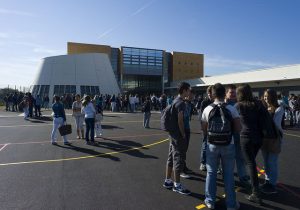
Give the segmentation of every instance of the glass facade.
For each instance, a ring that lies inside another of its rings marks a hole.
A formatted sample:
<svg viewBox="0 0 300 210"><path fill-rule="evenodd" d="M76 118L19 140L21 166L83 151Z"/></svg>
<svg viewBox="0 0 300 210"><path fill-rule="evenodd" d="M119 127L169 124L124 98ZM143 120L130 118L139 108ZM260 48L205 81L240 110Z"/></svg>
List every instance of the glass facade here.
<svg viewBox="0 0 300 210"><path fill-rule="evenodd" d="M126 91L136 91L140 90L149 91L157 91L161 89L162 85L163 62L164 52L163 50L147 49L142 48L122 47L121 53L122 59L122 72L123 76L122 83L122 89Z"/></svg>
<svg viewBox="0 0 300 210"><path fill-rule="evenodd" d="M123 90L128 91L132 90L133 91L157 91L161 90L161 76L146 76L146 77L142 75L124 75L123 78Z"/></svg>
<svg viewBox="0 0 300 210"><path fill-rule="evenodd" d="M99 86L80 86L80 88L81 96L86 95L94 96L95 95L100 95L100 91Z"/></svg>
<svg viewBox="0 0 300 210"><path fill-rule="evenodd" d="M165 58L164 62L163 77L164 83L167 83L167 85L170 81L170 76L172 75L170 75L172 64L172 54L167 52L165 52L165 54L164 58Z"/></svg>
<svg viewBox="0 0 300 210"><path fill-rule="evenodd" d="M31 93L32 93L33 96L40 95L41 97L45 97L43 96L47 95L49 96L49 91L50 85L34 85Z"/></svg>
<svg viewBox="0 0 300 210"><path fill-rule="evenodd" d="M111 62L112 68L114 72L116 78L119 83L120 80L119 71L118 67L119 57L119 49L117 48L111 48Z"/></svg>
<svg viewBox="0 0 300 210"><path fill-rule="evenodd" d="M53 93L54 95L63 96L65 94L76 94L76 86L74 85L54 85L54 93Z"/></svg>
<svg viewBox="0 0 300 210"><path fill-rule="evenodd" d="M161 50L147 49L140 48L122 47L122 54L123 70L123 74L145 75L162 75L163 65L163 51Z"/></svg>

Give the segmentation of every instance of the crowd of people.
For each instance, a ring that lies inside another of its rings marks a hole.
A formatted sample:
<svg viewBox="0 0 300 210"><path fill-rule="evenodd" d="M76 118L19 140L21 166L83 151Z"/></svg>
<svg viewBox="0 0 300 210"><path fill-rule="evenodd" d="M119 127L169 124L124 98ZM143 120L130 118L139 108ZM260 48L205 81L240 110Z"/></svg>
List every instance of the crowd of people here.
<svg viewBox="0 0 300 210"><path fill-rule="evenodd" d="M237 168L237 172L240 182L240 187L245 188L249 193L246 197L249 201L262 204L263 194L272 194L277 193L276 187L278 175L278 160L283 140L283 127L285 119L290 119L290 126L299 125L299 97L292 95L286 102L282 95L277 95L276 91L272 89L265 90L262 99L254 98L250 85L246 84L238 87L234 85L227 85L226 87L219 83L208 87L207 92L207 98L203 100L200 97L196 104L203 133L203 141L201 151L201 157L200 170L207 171L205 187L205 198L204 202L209 209L214 209L216 198L216 178L218 172L222 173L225 187L227 210L239 209L240 205L236 198L234 176L235 162ZM172 126L163 126L168 128L170 142L169 151L166 167L166 175L163 186L176 192L187 195L192 193L181 184L180 178L190 178L189 173L192 171L187 167L186 156L188 149L190 134L189 124L190 110L189 103L192 97L191 86L187 83L181 83L178 89L178 95L167 110L172 110L170 117L171 121L167 121L167 117L162 118L162 123L170 122L177 122ZM260 150L263 156L265 173L265 183L259 186L256 160L256 156Z"/></svg>
<svg viewBox="0 0 300 210"><path fill-rule="evenodd" d="M250 201L260 204L262 203L263 194L272 194L277 192L276 187L278 175L278 160L283 139L283 131L286 119L290 121L290 126L300 126L300 97L293 94L288 98L272 89L265 90L261 99L254 97L250 85L246 84L238 87L231 85L224 86L218 83L207 88L207 98L196 97L189 84L184 82L179 85L177 97L162 95L158 98L155 94L146 96L130 95L96 95L92 97L88 95L81 96L68 94L61 97L55 95L52 102L53 128L51 134L51 143L56 146L57 130L66 123L65 108L72 109L72 115L75 122L78 139L85 139L87 144L95 145L95 139L103 135L101 123L104 109L114 112L135 112L139 110L144 113L143 128L150 128L151 110L161 111L161 124L171 123L172 125L165 126L169 134L170 143L166 168L166 174L163 186L176 192L187 195L192 193L181 184L180 178L189 178L192 171L187 166L186 155L188 151L190 136L190 123L193 113L197 114L200 121L199 125L202 129L203 133L200 164L200 171L207 171L205 187L205 204L210 209L214 209L216 198L216 178L218 173L223 175L225 189L227 210L238 209L240 203L236 200L234 176L234 169L236 165L240 186L248 190L249 194L245 197ZM33 117L33 108L35 108L35 117L41 117L41 107L48 109L50 102L48 95L42 98L38 95L34 97L29 93L16 93L5 96L6 111L24 111L24 120ZM256 157L260 150L264 161L265 177L265 183L261 186L258 181ZM69 145L67 136L63 136L64 144ZM83 126L85 122L85 131Z"/></svg>

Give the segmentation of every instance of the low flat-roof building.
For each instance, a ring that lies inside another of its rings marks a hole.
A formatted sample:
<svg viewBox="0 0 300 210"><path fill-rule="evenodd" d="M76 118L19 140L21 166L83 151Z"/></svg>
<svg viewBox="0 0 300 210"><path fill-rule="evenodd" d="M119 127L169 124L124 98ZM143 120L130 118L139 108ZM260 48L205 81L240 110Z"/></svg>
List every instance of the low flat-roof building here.
<svg viewBox="0 0 300 210"><path fill-rule="evenodd" d="M207 87L216 83L229 84L233 84L237 85L247 83L252 87L255 96L261 96L264 90L268 88L272 88L279 92L284 92L288 94L294 93L295 94L300 94L300 64L296 64L294 65L290 65L270 68L253 70L253 71L242 72L213 76L206 77L202 77L195 79L187 80L183 80L185 81L191 84L191 85L196 92L201 94L205 93ZM174 81L167 89L168 92L175 92L177 86L181 81Z"/></svg>

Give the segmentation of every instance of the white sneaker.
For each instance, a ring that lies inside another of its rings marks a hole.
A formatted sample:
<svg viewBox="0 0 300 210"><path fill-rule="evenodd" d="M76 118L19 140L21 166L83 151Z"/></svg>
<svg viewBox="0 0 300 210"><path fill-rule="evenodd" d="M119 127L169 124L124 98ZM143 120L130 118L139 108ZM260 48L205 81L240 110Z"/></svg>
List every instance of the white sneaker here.
<svg viewBox="0 0 300 210"><path fill-rule="evenodd" d="M200 168L201 171L206 171L207 170L206 165L201 163Z"/></svg>
<svg viewBox="0 0 300 210"><path fill-rule="evenodd" d="M188 179L192 177L191 176L185 173L180 173L180 177Z"/></svg>
<svg viewBox="0 0 300 210"><path fill-rule="evenodd" d="M207 206L208 209L214 209L215 208L214 205L205 200L206 201L204 201L206 206Z"/></svg>

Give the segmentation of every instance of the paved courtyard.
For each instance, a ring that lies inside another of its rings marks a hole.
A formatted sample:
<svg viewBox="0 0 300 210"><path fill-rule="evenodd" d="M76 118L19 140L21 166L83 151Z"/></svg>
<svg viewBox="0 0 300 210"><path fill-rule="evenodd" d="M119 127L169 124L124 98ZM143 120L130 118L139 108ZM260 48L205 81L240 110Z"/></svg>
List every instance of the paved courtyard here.
<svg viewBox="0 0 300 210"><path fill-rule="evenodd" d="M103 138L95 139L99 142L94 146L85 144L84 140L77 140L72 117L68 113L67 120L73 127L73 133L67 137L73 145L69 146L64 146L60 137L57 146L50 145L50 135L52 124L49 111L44 111L42 120L36 119L24 121L20 113L7 112L0 110L0 209L59 209L84 209L91 210L95 209L112 210L120 209L133 210L149 209L162 210L171 210L206 209L203 204L205 177L205 173L199 171L200 148L202 137L199 123L194 115L191 125L191 141L187 157L187 164L194 172L191 179L182 180L185 186L193 192L189 197L175 193L162 187L168 148L168 142L166 133L160 130L159 113L153 113L151 118L150 129L143 129L142 124L142 113L115 113L105 112L103 124L104 133ZM283 151L280 155L279 193L271 196L265 196L263 207L249 202L244 198L245 192L236 184L237 198L241 204L241 209L278 209L291 210L300 208L300 152L300 131L289 129L285 131ZM217 209L225 209L224 205L222 176L218 175L218 196ZM259 168L264 168L260 153L258 159ZM262 170L259 178L264 178Z"/></svg>

